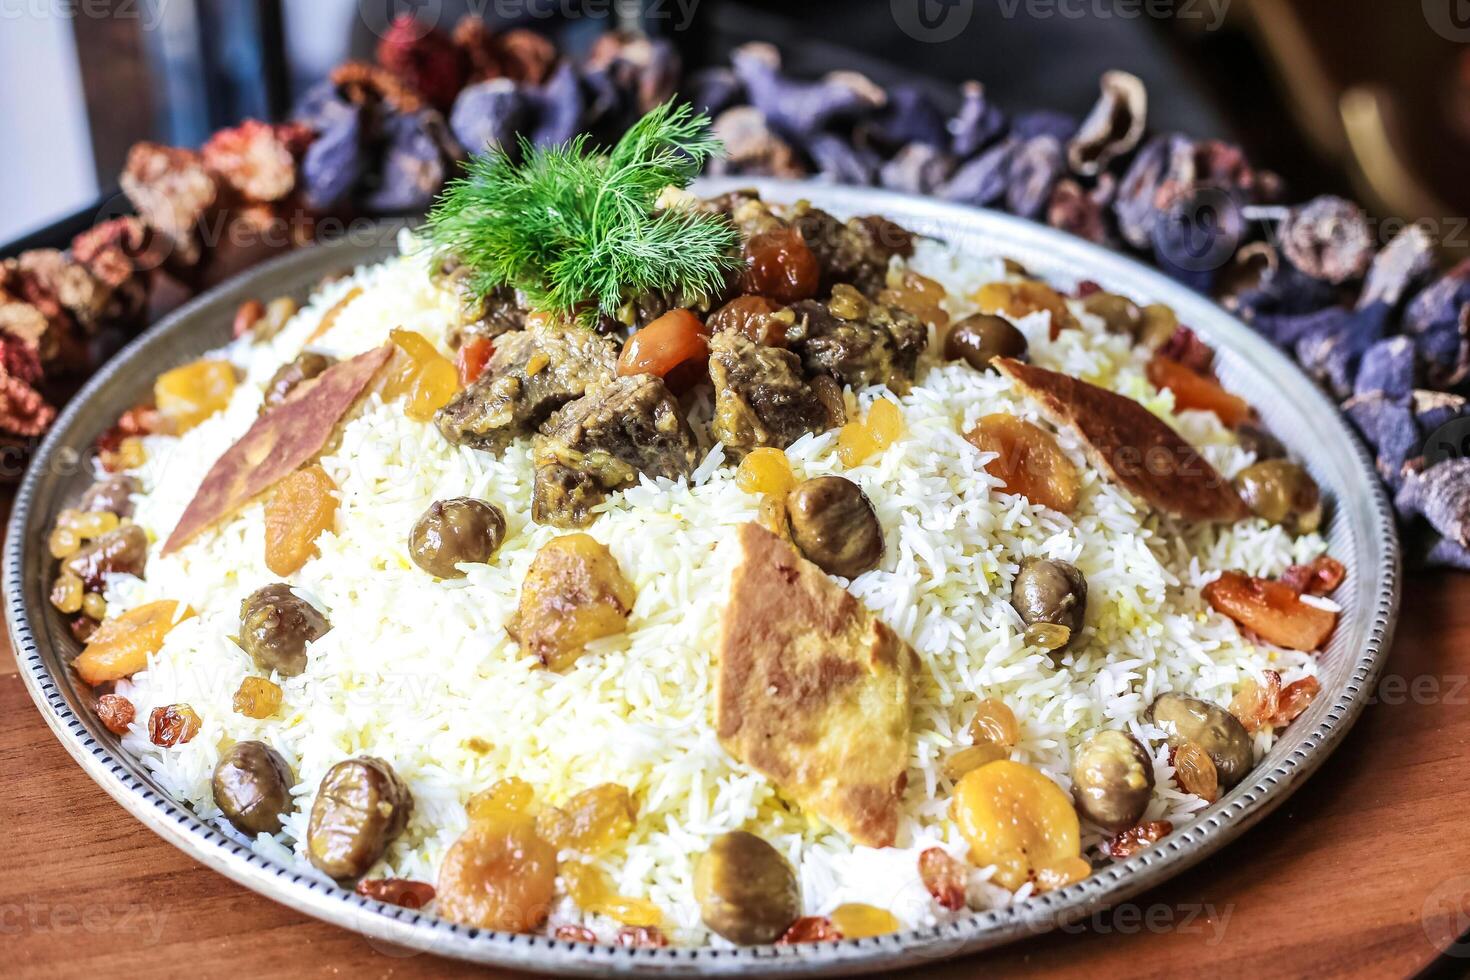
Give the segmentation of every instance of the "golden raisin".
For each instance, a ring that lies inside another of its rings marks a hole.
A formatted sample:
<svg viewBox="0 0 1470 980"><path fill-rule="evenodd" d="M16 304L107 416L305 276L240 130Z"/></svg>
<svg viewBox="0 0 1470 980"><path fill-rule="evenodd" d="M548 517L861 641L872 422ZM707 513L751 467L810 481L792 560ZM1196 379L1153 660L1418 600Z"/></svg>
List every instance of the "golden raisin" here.
<svg viewBox="0 0 1470 980"><path fill-rule="evenodd" d="M653 903L646 900L618 895L607 875L599 869L587 864L571 862L563 865L560 870L568 895L584 911L608 916L626 926L641 927L653 927L661 924L663 917L661 910Z"/></svg>
<svg viewBox="0 0 1470 980"><path fill-rule="evenodd" d="M1022 763L1002 759L967 773L956 787L950 810L960 832L969 845L971 862L979 866L996 864L995 882L1014 891L1029 880L1035 880L1042 869L1055 868L1080 855L1080 824L1070 797L1039 770Z"/></svg>
<svg viewBox="0 0 1470 980"><path fill-rule="evenodd" d="M1048 652L1062 649L1071 641L1072 631L1068 626L1048 623L1034 623L1028 625L1023 635L1026 645Z"/></svg>
<svg viewBox="0 0 1470 980"><path fill-rule="evenodd" d="M902 414L897 404L886 399L878 399L871 406L865 421L869 432L879 450L883 450L895 443L901 435L903 430Z"/></svg>
<svg viewBox="0 0 1470 980"><path fill-rule="evenodd" d="M59 527L52 531L48 538L48 548L52 557L58 559L64 559L73 555L80 549L81 543L80 537L73 531L64 527Z"/></svg>
<svg viewBox="0 0 1470 980"><path fill-rule="evenodd" d="M918 862L920 877L930 894L940 906L950 910L959 910L966 906L968 871L964 864L939 847L931 847L921 853Z"/></svg>
<svg viewBox="0 0 1470 980"><path fill-rule="evenodd" d="M1018 319L1033 313L1044 311L1050 313L1050 339L1055 340L1063 329L1075 328L1078 324L1060 293L1043 283L1031 280L1012 282L991 282L981 287L973 298L981 312L990 314L1001 313L1013 319Z"/></svg>
<svg viewBox="0 0 1470 980"><path fill-rule="evenodd" d="M236 385L235 369L229 362L206 359L187 364L164 373L157 378L154 385L155 404L165 431L175 434L183 434L228 405Z"/></svg>
<svg viewBox="0 0 1470 980"><path fill-rule="evenodd" d="M243 678L233 697L233 707L235 712L257 720L268 718L275 714L282 702L283 693L280 687L268 679L251 675Z"/></svg>
<svg viewBox="0 0 1470 980"><path fill-rule="evenodd" d="M69 509L62 511L57 520L57 526L72 532L79 538L83 540L95 539L117 529L120 524L120 519L117 514L105 510L83 511Z"/></svg>
<svg viewBox="0 0 1470 980"><path fill-rule="evenodd" d="M877 452L878 448L876 441L867 427L862 421L850 421L839 429L837 443L839 457L845 466L856 466Z"/></svg>
<svg viewBox="0 0 1470 980"><path fill-rule="evenodd" d="M58 611L68 614L76 613L81 610L84 602L84 584L78 576L70 572L63 572L55 579L50 595L50 601Z"/></svg>
<svg viewBox="0 0 1470 980"><path fill-rule="evenodd" d="M149 733L150 741L159 746L168 747L189 742L198 734L201 726L201 720L188 704L176 704L154 708L149 716Z"/></svg>
<svg viewBox="0 0 1470 980"><path fill-rule="evenodd" d="M905 269L897 278L897 282L879 293L879 302L899 308L913 315L924 323L933 325L941 330L948 325L950 317L940 304L946 298L946 291L941 284L910 269Z"/></svg>
<svg viewBox="0 0 1470 980"><path fill-rule="evenodd" d="M1213 802L1217 799L1219 791L1218 773L1214 762L1202 747L1191 741L1184 741L1172 750L1172 763L1175 769L1176 781L1182 791L1195 795L1208 802Z"/></svg>
<svg viewBox="0 0 1470 980"><path fill-rule="evenodd" d="M872 404L865 418L852 420L839 429L837 444L839 457L846 466L854 466L892 445L901 435L903 430L902 413L896 404L886 399L879 399Z"/></svg>
<svg viewBox="0 0 1470 980"><path fill-rule="evenodd" d="M318 554L316 541L320 534L334 526L337 506L336 485L320 465L313 465L289 475L278 484L265 506L266 543L265 560L267 567L276 575L289 576Z"/></svg>
<svg viewBox="0 0 1470 980"><path fill-rule="evenodd" d="M833 910L829 917L833 927L845 938L854 939L886 935L899 931L901 924L893 914L883 909L860 903L846 903Z"/></svg>
<svg viewBox="0 0 1470 980"><path fill-rule="evenodd" d="M1270 723L1275 727L1284 727L1305 712L1320 691L1320 684L1315 677L1307 677L1286 686L1281 693L1277 710Z"/></svg>
<svg viewBox="0 0 1470 980"><path fill-rule="evenodd" d="M509 777L498 781L470 798L466 805L467 814L472 820L491 819L501 816L525 813L534 799L534 790L527 782L515 777Z"/></svg>
<svg viewBox="0 0 1470 980"><path fill-rule="evenodd" d="M736 472L736 483L744 492L783 498L796 483L790 464L785 453L781 450L769 447L761 447L753 450L741 463Z"/></svg>
<svg viewBox="0 0 1470 980"><path fill-rule="evenodd" d="M389 904L411 909L421 909L435 898L435 888L428 883L398 878L383 878L381 879L364 879L358 882L355 890L359 895Z"/></svg>
<svg viewBox="0 0 1470 980"><path fill-rule="evenodd" d="M550 808L539 814L536 821L538 833L560 850L574 850L590 856L600 855L628 836L634 825L633 802L627 789L619 784L605 783L591 788L575 795L560 808Z"/></svg>
<svg viewBox="0 0 1470 980"><path fill-rule="evenodd" d="M986 742L977 742L977 744L963 748L947 756L942 763L942 771L952 782L957 782L972 770L1007 757L1007 750L997 745Z"/></svg>
<svg viewBox="0 0 1470 980"><path fill-rule="evenodd" d="M1266 670L1264 684L1259 683L1253 678L1247 677L1229 705L1229 710L1251 734L1271 722L1277 711L1282 687L1280 674L1273 670Z"/></svg>
<svg viewBox="0 0 1470 980"><path fill-rule="evenodd" d="M1013 711L1002 700L995 698L986 698L977 705L975 714L969 726L969 732L974 743L978 745L987 742L1008 750L1014 747L1020 741L1020 725Z"/></svg>
<svg viewBox="0 0 1470 980"><path fill-rule="evenodd" d="M93 619L100 621L106 617L107 605L103 596L94 592L88 592L83 597L81 608L83 614Z"/></svg>
<svg viewBox="0 0 1470 980"><path fill-rule="evenodd" d="M103 694L97 701L96 712L106 728L114 734L121 735L126 734L136 715L136 708L126 697L114 694Z"/></svg>
<svg viewBox="0 0 1470 980"><path fill-rule="evenodd" d="M981 452L997 454L983 466L987 473L1001 481L1000 491L1023 496L1036 503L1069 515L1075 509L1080 491L1080 477L1076 467L1064 454L1051 434L1026 421L1004 412L983 416L971 431L965 434L965 440Z"/></svg>

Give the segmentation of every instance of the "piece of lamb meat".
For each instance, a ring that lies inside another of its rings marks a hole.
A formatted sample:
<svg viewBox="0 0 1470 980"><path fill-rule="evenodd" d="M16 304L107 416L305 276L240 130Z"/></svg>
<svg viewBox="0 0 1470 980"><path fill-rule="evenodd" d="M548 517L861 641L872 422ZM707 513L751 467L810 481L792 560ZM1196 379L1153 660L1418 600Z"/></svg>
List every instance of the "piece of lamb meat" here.
<svg viewBox="0 0 1470 980"><path fill-rule="evenodd" d="M908 391L913 381L918 358L927 344L927 328L916 317L901 309L868 299L851 286L839 284L828 301L808 300L793 304L798 326L791 332L791 344L809 374L828 374L842 384L858 388L881 383L900 395Z"/></svg>
<svg viewBox="0 0 1470 980"><path fill-rule="evenodd" d="M536 471L531 514L536 523L568 528L585 526L591 519L590 511L611 492L635 484L640 474L671 479L690 476L697 462L697 444L678 403L661 380L651 374L621 377L566 405L549 420L535 446Z"/></svg>
<svg viewBox="0 0 1470 980"><path fill-rule="evenodd" d="M710 339L710 372L715 394L715 413L712 425L713 434L733 457L739 458L758 447L785 448L805 433L822 431L828 426L828 413L821 399L802 375L800 358L788 351L756 343L737 330L717 331Z"/></svg>
<svg viewBox="0 0 1470 980"><path fill-rule="evenodd" d="M436 424L448 441L499 454L516 438L534 433L556 410L613 380L619 351L611 340L580 327L548 327L503 334L497 339L493 355L482 376L454 397L436 416Z"/></svg>

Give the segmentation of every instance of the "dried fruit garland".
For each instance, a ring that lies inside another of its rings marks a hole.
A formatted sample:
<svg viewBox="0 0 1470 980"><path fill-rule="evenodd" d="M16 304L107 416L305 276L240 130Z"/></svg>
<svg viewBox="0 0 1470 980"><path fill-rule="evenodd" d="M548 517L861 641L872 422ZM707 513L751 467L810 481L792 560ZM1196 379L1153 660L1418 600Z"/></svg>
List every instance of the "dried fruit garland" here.
<svg viewBox="0 0 1470 980"><path fill-rule="evenodd" d="M77 238L69 251L34 251L0 265L0 433L13 442L44 432L55 412L37 391L91 368L115 341L140 327L155 269L189 286L209 281L226 243L271 237L262 252L311 240L318 215L417 211L426 208L468 148L511 144L521 135L544 147L586 132L607 143L675 90L712 116L729 153L717 171L740 175L821 176L844 183L874 185L1011 211L1111 247L1144 255L1181 281L1211 295L1292 355L1335 396L1374 450L1379 472L1394 491L1418 553L1433 563L1470 568L1470 461L1424 459L1426 438L1467 414L1465 395L1470 389L1470 262L1440 272L1426 231L1409 225L1380 248L1364 212L1334 196L1285 207L1279 178L1254 168L1232 143L1147 132L1147 93L1139 80L1123 72L1105 73L1098 102L1084 119L1050 111L1006 115L975 82L962 85L951 108L926 85L881 87L856 72L834 72L814 81L790 77L771 44L745 44L726 67L705 68L680 81L680 63L667 41L605 34L579 62L562 58L546 38L524 29L497 33L468 17L450 33L424 29L405 15L379 44L377 64L348 63L304 98L292 123L278 127L252 121L219 134L200 152L141 144L132 150L122 183L139 216L111 220Z"/></svg>

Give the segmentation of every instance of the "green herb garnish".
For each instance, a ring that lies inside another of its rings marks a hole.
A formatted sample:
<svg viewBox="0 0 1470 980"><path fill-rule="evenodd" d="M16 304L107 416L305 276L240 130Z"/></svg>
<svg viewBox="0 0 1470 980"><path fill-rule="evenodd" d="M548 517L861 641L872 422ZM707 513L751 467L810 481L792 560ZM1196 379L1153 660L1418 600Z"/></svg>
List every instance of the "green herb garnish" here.
<svg viewBox="0 0 1470 980"><path fill-rule="evenodd" d="M593 152L585 135L559 147L535 148L522 139L519 165L501 148L468 160L465 176L449 183L428 217L428 235L436 254L455 257L469 269L468 285L482 297L502 285L523 290L537 310L588 321L599 311L613 316L632 295L661 290L689 295L715 295L729 271L739 266L739 237L730 223L719 216L683 208L655 209L655 203L665 186L685 187L696 177L706 160L721 150L707 117L669 102L647 113L606 153Z"/></svg>

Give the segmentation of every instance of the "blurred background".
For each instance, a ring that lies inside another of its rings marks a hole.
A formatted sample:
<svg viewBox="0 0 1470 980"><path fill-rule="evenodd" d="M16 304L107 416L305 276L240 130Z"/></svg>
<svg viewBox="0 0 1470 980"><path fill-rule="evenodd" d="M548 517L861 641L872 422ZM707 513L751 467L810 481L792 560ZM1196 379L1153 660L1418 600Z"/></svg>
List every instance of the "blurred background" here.
<svg viewBox="0 0 1470 980"><path fill-rule="evenodd" d="M753 38L775 42L792 70L810 75L838 67L859 69L883 86L912 79L952 90L959 80L980 79L993 102L1010 111L1045 108L1081 115L1096 98L1098 75L1107 68L1125 68L1148 83L1151 127L1238 141L1255 165L1277 171L1297 190L1350 194L1379 216L1446 218L1470 212L1463 165L1470 140L1470 4L1462 0L804 0L200 0L0 0L0 126L8 150L0 158L0 243L10 242L112 195L129 147L139 139L197 147L214 131L247 118L284 119L293 101L346 57L368 58L394 15L407 12L447 26L469 12L496 26L526 26L552 37L562 51L576 54L608 28L638 26L675 44L689 69L725 62L732 48Z"/></svg>

